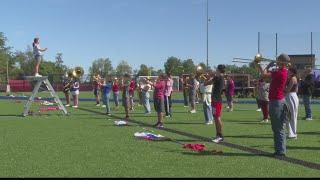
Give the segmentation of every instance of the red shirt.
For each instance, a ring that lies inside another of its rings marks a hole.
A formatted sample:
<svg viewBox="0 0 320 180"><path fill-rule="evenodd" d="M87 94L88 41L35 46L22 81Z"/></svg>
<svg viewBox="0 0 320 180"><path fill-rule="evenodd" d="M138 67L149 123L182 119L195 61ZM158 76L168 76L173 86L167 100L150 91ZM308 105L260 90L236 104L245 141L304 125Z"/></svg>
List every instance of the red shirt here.
<svg viewBox="0 0 320 180"><path fill-rule="evenodd" d="M93 84L93 88L95 89L99 89L97 90L101 89L101 86L98 82L94 81Z"/></svg>
<svg viewBox="0 0 320 180"><path fill-rule="evenodd" d="M118 92L120 90L119 85L120 84L114 83L112 87L113 92Z"/></svg>
<svg viewBox="0 0 320 180"><path fill-rule="evenodd" d="M129 88L129 94L133 94L135 89L135 82L133 79L130 83Z"/></svg>
<svg viewBox="0 0 320 180"><path fill-rule="evenodd" d="M166 84L167 83L163 80L159 80L161 81L157 81L154 87L155 87L154 94L154 98L155 98L159 99L164 97L165 90Z"/></svg>
<svg viewBox="0 0 320 180"><path fill-rule="evenodd" d="M288 74L288 70L284 67L279 69L278 70L271 73L271 77L272 79L270 85L269 93L269 97L270 101L273 100L280 100L284 98L285 97L284 92L287 78Z"/></svg>

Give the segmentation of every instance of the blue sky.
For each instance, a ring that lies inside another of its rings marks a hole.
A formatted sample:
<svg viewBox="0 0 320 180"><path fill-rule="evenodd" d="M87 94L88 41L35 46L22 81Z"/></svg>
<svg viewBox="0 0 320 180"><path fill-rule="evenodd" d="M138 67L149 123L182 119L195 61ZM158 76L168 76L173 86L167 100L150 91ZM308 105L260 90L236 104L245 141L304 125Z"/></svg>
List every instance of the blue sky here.
<svg viewBox="0 0 320 180"><path fill-rule="evenodd" d="M66 65L73 67L79 65L88 70L93 60L101 57L110 58L114 67L122 60L128 61L134 68L138 68L140 64L146 64L157 69L162 68L164 63L169 56L175 56L181 59L192 58L197 63L206 62L206 0L2 0L0 15L1 19L0 32L4 32L9 40L8 44L16 50L25 50L27 45L31 45L34 36L40 37L41 47L47 47L48 51L44 55L46 59L53 61L57 52L61 52ZM222 63L231 63L233 57L242 57L249 58L254 56L257 52L257 32L261 31L261 52L264 56L273 58L275 54L275 31L279 35L278 53L284 52L292 54L310 53L310 31L314 32L314 52L320 55L320 23L318 23L320 0L209 0L209 16L212 20L209 25L209 65L213 66Z"/></svg>

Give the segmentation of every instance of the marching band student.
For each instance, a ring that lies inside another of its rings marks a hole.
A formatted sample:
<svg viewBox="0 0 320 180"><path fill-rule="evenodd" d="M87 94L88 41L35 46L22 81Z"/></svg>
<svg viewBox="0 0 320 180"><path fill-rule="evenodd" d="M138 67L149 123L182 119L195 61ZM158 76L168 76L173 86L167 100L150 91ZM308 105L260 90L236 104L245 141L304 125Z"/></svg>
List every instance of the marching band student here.
<svg viewBox="0 0 320 180"><path fill-rule="evenodd" d="M115 108L118 109L119 107L119 90L120 92L119 82L118 78L115 78L112 86L113 96L113 97L115 104Z"/></svg>
<svg viewBox="0 0 320 180"><path fill-rule="evenodd" d="M289 71L289 76L286 85L285 94L286 92L286 101L288 104L290 109L291 117L288 121L287 123L288 133L288 138L291 139L297 139L297 123L298 113L299 99L297 95L298 89L298 85L297 70L294 68L290 68Z"/></svg>
<svg viewBox="0 0 320 180"><path fill-rule="evenodd" d="M303 103L305 107L305 120L309 121L312 120L312 113L310 105L311 103L311 99L313 91L314 85L313 79L312 72L311 68L307 68L305 71L305 75L306 75L304 80L301 85L301 93L303 97Z"/></svg>
<svg viewBox="0 0 320 180"><path fill-rule="evenodd" d="M211 79L205 82L205 85L208 85L213 84L212 93L212 97L211 95L212 100L211 105L212 103L213 114L215 121L216 132L216 136L215 139L212 140L213 142L218 143L222 142L224 140L223 133L223 126L221 118L222 104L222 93L224 86L224 80L225 66L221 64L217 66L217 71L213 79Z"/></svg>
<svg viewBox="0 0 320 180"><path fill-rule="evenodd" d="M63 84L64 87L63 90L65 97L66 101L66 105L64 106L69 107L70 105L70 83L72 82L72 78L68 77L64 79Z"/></svg>
<svg viewBox="0 0 320 180"><path fill-rule="evenodd" d="M183 76L182 74L182 78L180 78L182 85L183 92L184 102L184 107L189 107L188 96L188 88L187 84L188 78L187 76Z"/></svg>
<svg viewBox="0 0 320 180"><path fill-rule="evenodd" d="M213 124L213 115L212 110L211 101L212 85L205 85L205 79L200 79L200 91L202 95L203 109L205 120L205 124L208 125ZM207 79L210 78L209 72L208 72L203 76Z"/></svg>
<svg viewBox="0 0 320 180"><path fill-rule="evenodd" d="M96 99L96 106L100 106L100 95L101 85L101 81L100 83L101 78L99 74L97 74L94 79L93 82L93 92Z"/></svg>
<svg viewBox="0 0 320 180"><path fill-rule="evenodd" d="M103 102L106 107L106 113L107 115L111 115L110 100L110 93L112 89L112 82L110 78L107 79L107 78L106 77L107 81L106 80L102 86L103 100Z"/></svg>
<svg viewBox="0 0 320 180"><path fill-rule="evenodd" d="M79 99L78 101L79 95L79 87L80 87L79 83L79 79L77 78L73 78L73 80L71 86L70 91L73 97L74 104L75 105L71 107L78 108Z"/></svg>
<svg viewBox="0 0 320 180"><path fill-rule="evenodd" d="M158 118L157 124L153 125L159 128L163 128L163 121L164 103L164 96L166 83L165 80L165 75L161 73L156 81L153 85L155 89L154 90L154 107L157 112Z"/></svg>
<svg viewBox="0 0 320 180"><path fill-rule="evenodd" d="M122 91L122 105L124 106L126 117L125 115L125 119L128 119L129 117L129 104L130 98L129 91L130 81L131 83L130 79L131 79L130 75L126 73L125 75L124 73L122 84L121 83Z"/></svg>
<svg viewBox="0 0 320 180"><path fill-rule="evenodd" d="M39 67L42 60L42 52L46 51L47 49L48 48L41 49L40 47L40 43L39 38L34 38L34 40L32 44L33 48L33 54L36 61L35 72L35 77L41 77L43 76L39 74Z"/></svg>
<svg viewBox="0 0 320 180"><path fill-rule="evenodd" d="M262 78L259 80L258 93L257 91L258 103L260 104L262 111L263 117L263 121L262 119L261 123L268 123L269 111L269 90L270 84L267 79L267 77L265 81L264 78Z"/></svg>
<svg viewBox="0 0 320 180"><path fill-rule="evenodd" d="M225 92L226 97L228 106L229 107L228 109L229 113L231 111L233 111L233 101L234 91L235 85L234 87L234 82L231 76L227 75L226 91Z"/></svg>
<svg viewBox="0 0 320 180"><path fill-rule="evenodd" d="M278 67L277 69L271 71L267 70L275 63L271 62L265 69L262 69L261 65L257 65L261 74L265 77L271 78L269 97L270 102L269 105L269 113L273 132L274 140L274 150L275 148L274 157L281 157L285 156L286 150L286 141L285 128L284 130L285 124L285 111L284 113L285 105L285 97L284 93L288 72L286 66L290 61L290 57L286 54L282 54L278 56L276 63Z"/></svg>
<svg viewBox="0 0 320 180"><path fill-rule="evenodd" d="M167 73L166 80L166 85L164 97L165 109L166 117L172 117L172 101L171 97L173 89L173 80L171 76L171 73Z"/></svg>
<svg viewBox="0 0 320 180"><path fill-rule="evenodd" d="M195 101L196 95L196 83L195 76L194 74L190 74L190 78L187 84L186 84L189 90L189 101L191 106L191 110L188 112L192 113L196 113L196 105Z"/></svg>
<svg viewBox="0 0 320 180"><path fill-rule="evenodd" d="M150 100L149 102L150 97L149 90L151 89L151 85L149 84L149 80L147 79L142 79L141 82L140 86L142 94L142 102L143 106L145 109L145 113L146 115L151 114L151 113Z"/></svg>
<svg viewBox="0 0 320 180"><path fill-rule="evenodd" d="M129 100L130 106L130 110L134 111L132 110L134 110L133 106L134 108L134 92L136 88L136 84L134 80L135 79L131 79L129 87L129 98L130 96Z"/></svg>

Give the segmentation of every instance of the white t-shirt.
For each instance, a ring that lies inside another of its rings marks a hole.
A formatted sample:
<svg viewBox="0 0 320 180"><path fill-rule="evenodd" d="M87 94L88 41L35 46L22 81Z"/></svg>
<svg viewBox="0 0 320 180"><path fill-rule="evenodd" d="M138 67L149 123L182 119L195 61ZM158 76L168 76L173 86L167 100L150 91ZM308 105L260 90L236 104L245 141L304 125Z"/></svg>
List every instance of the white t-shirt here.
<svg viewBox="0 0 320 180"><path fill-rule="evenodd" d="M41 53L40 49L41 49L39 44L35 44L33 47L33 52L34 56L41 55Z"/></svg>

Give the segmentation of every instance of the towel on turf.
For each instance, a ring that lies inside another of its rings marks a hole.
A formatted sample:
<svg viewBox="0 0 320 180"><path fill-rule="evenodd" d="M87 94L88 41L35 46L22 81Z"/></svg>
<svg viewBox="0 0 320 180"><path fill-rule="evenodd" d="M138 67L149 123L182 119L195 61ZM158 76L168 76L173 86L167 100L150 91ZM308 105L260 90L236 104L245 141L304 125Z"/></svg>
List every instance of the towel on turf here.
<svg viewBox="0 0 320 180"><path fill-rule="evenodd" d="M137 139L138 138L149 140L160 140L165 139L165 137L159 134L155 134L147 132L138 132L134 133L134 135Z"/></svg>
<svg viewBox="0 0 320 180"><path fill-rule="evenodd" d="M203 144L184 144L183 148L188 149L194 150L197 151L203 151L205 149L205 145Z"/></svg>
<svg viewBox="0 0 320 180"><path fill-rule="evenodd" d="M126 121L120 120L118 121L114 121L115 125L120 126L124 126L128 125L128 122Z"/></svg>

